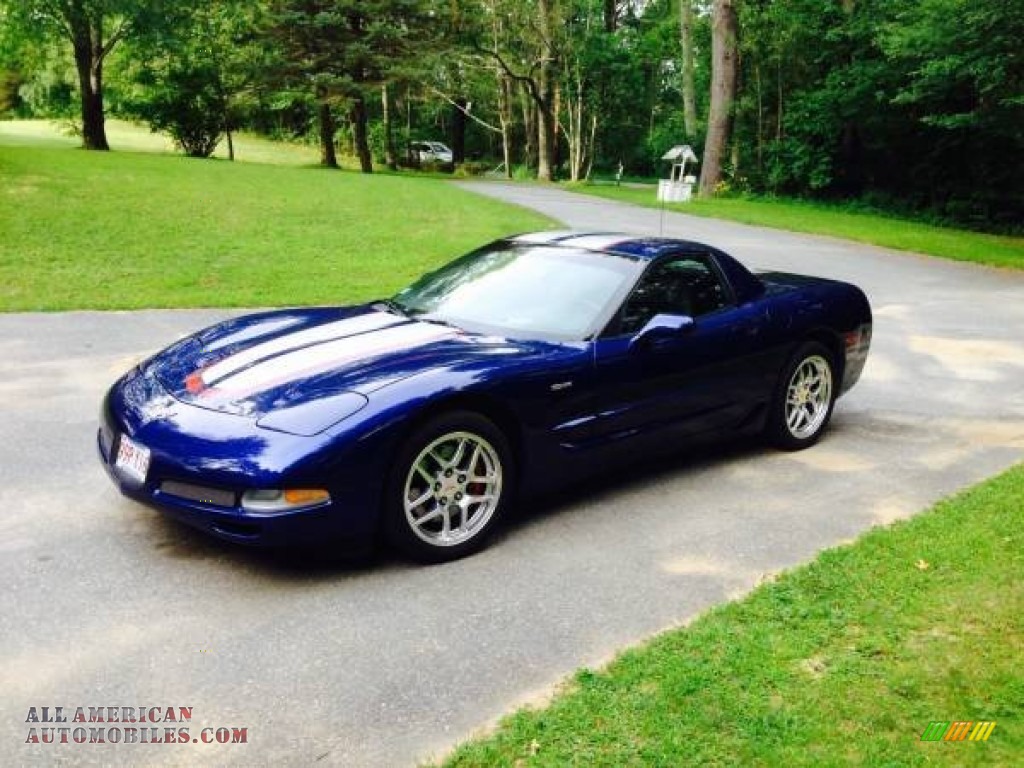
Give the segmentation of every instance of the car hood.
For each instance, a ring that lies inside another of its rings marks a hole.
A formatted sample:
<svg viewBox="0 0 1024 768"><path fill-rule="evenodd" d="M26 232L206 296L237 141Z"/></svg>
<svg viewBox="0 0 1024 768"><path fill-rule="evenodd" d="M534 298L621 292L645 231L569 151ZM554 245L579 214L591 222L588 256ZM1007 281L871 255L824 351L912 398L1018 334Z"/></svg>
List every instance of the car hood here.
<svg viewBox="0 0 1024 768"><path fill-rule="evenodd" d="M373 392L407 377L435 369L467 366L492 371L510 356L550 356L562 346L545 342L521 341L469 333L448 325L411 319L366 305L354 308L289 310L252 315L224 322L180 341L158 354L144 366L175 399L203 408L257 418L262 426L300 434L313 434L325 428L324 413L348 415L362 407ZM289 418L269 417L287 411Z"/></svg>

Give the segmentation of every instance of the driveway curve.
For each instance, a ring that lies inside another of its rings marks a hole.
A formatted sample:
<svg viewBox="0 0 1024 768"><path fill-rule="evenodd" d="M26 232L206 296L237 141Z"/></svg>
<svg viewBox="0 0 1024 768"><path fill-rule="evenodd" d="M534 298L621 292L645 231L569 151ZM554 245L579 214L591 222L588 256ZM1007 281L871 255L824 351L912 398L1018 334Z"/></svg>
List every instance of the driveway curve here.
<svg viewBox="0 0 1024 768"><path fill-rule="evenodd" d="M232 314L223 310L0 315L0 579L0 688L5 694L0 750L4 764L404 765L435 756L517 704L542 698L558 680L579 666L600 664L620 648L748 590L767 574L798 563L875 525L910 515L939 497L1019 461L1024 453L1024 276L831 240L644 209L545 188L471 182L472 190L538 209L574 227L680 236L709 241L755 266L829 275L861 284L877 312L872 355L861 384L839 404L829 437L811 451L783 455L749 443L707 449L620 476L527 511L485 553L457 563L425 569L386 559L367 565L323 565L248 553L206 539L116 495L94 458L95 416L104 387L135 359L184 333ZM246 727L248 744L25 744L30 728L60 725L25 723L30 707L56 707L192 707L190 739L206 727Z"/></svg>

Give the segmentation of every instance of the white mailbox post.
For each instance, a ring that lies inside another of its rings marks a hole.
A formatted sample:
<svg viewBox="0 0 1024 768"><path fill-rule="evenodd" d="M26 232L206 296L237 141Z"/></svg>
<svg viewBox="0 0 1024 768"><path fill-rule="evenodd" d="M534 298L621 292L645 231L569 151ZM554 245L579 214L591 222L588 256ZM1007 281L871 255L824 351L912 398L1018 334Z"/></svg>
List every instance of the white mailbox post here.
<svg viewBox="0 0 1024 768"><path fill-rule="evenodd" d="M663 202L686 202L692 198L693 187L696 182L696 177L692 175L686 175L686 163L698 164L698 159L689 145L676 145L663 155L661 159L672 163L669 178L659 180L657 200Z"/></svg>

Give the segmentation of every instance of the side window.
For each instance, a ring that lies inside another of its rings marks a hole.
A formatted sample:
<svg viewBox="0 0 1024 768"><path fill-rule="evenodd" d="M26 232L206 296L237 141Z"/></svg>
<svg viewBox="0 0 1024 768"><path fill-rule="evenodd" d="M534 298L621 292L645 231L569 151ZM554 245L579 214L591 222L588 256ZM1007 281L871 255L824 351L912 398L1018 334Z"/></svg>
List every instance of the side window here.
<svg viewBox="0 0 1024 768"><path fill-rule="evenodd" d="M640 280L622 310L618 333L622 334L638 332L653 316L661 313L697 317L719 310L729 304L729 295L720 277L712 267L707 257L693 254L687 254L667 258L651 267Z"/></svg>

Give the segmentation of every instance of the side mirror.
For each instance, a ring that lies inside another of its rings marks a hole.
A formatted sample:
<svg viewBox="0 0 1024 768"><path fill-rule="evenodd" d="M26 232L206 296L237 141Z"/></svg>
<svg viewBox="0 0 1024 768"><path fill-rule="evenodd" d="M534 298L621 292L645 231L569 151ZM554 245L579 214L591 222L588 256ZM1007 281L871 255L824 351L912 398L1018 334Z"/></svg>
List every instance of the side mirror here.
<svg viewBox="0 0 1024 768"><path fill-rule="evenodd" d="M672 341L681 337L695 328L695 321L693 317L686 315L659 314L651 318L637 334L629 341L629 350L654 349L671 345Z"/></svg>

